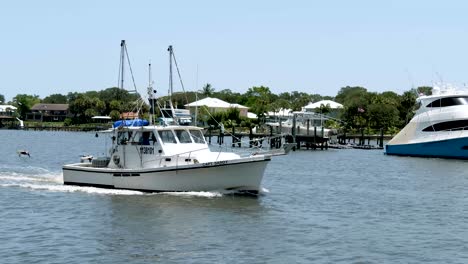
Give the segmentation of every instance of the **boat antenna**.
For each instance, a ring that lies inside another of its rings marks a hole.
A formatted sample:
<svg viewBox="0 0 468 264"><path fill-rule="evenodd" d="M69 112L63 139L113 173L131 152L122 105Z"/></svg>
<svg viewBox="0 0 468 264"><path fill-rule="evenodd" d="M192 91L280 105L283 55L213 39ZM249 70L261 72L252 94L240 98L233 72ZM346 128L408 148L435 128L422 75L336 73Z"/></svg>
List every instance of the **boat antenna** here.
<svg viewBox="0 0 468 264"><path fill-rule="evenodd" d="M153 89L154 81L152 80L151 61L150 61L148 65L148 70L149 68L148 74L149 79L148 80L149 82L147 90L149 103L150 105L150 125L154 124L154 116L155 112L154 109L154 105L156 90Z"/></svg>
<svg viewBox="0 0 468 264"><path fill-rule="evenodd" d="M120 43L121 49L120 54L119 73L117 87L123 89L124 85L124 68L125 64L124 64L125 40L121 40L121 45Z"/></svg>
<svg viewBox="0 0 468 264"><path fill-rule="evenodd" d="M198 83L199 69L198 65L197 63L196 74L196 79L195 90L196 88L195 93L195 102L198 102ZM194 120L195 118L194 122L195 121L194 123L196 127L198 122L197 123L198 107L198 103L195 106L195 113Z"/></svg>
<svg viewBox="0 0 468 264"><path fill-rule="evenodd" d="M172 104L173 85L172 68L172 57L173 49L171 44L168 48L169 54L169 88L168 93L171 104Z"/></svg>

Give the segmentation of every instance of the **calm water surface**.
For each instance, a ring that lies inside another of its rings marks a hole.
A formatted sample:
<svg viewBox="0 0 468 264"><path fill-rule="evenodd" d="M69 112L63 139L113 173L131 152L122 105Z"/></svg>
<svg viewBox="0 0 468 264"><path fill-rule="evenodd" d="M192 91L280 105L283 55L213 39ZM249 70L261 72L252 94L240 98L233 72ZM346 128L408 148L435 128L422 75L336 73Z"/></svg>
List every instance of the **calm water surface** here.
<svg viewBox="0 0 468 264"><path fill-rule="evenodd" d="M95 138L93 133L13 131L4 130L0 132L0 258L2 263L468 263L468 163L464 161L385 156L381 151L352 150L298 151L286 156L276 158L268 165L263 182L264 192L259 198L239 197L212 192L146 194L138 192L67 186L62 185L61 164L78 161L81 154L99 155L106 150L103 137ZM17 149L28 149L32 158L16 156Z"/></svg>

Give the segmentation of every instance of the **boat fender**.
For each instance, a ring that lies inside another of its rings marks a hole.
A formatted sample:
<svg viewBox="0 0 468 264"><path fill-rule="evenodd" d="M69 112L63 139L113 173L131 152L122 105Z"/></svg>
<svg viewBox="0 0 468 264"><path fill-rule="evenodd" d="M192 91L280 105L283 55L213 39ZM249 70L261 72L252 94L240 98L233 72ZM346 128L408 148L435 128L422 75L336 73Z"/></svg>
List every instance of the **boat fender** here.
<svg viewBox="0 0 468 264"><path fill-rule="evenodd" d="M114 155L113 158L113 162L117 165L119 165L120 161L120 156L118 155Z"/></svg>
<svg viewBox="0 0 468 264"><path fill-rule="evenodd" d="M200 163L199 162L197 159L193 159L193 163L196 164Z"/></svg>

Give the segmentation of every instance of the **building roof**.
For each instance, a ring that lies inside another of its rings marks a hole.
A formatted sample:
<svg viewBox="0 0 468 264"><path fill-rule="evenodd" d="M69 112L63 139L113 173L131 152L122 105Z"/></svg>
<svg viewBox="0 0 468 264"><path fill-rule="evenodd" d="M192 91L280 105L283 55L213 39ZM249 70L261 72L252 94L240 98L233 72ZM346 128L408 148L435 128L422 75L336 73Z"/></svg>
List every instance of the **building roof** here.
<svg viewBox="0 0 468 264"><path fill-rule="evenodd" d="M109 120L112 118L109 116L93 116L92 119L100 119L105 120Z"/></svg>
<svg viewBox="0 0 468 264"><path fill-rule="evenodd" d="M247 118L254 119L258 118L258 117L255 113L249 112L247 112Z"/></svg>
<svg viewBox="0 0 468 264"><path fill-rule="evenodd" d="M308 109L313 109L320 108L320 107L322 104L326 106L327 105L328 105L333 109L343 108L343 105L333 101L329 100L322 100L314 103L310 103L303 108Z"/></svg>
<svg viewBox="0 0 468 264"><path fill-rule="evenodd" d="M280 108L282 109L278 109L280 110L276 112L268 112L267 115L270 116L280 116L284 117L286 116L290 116L294 115L291 113L293 112L292 109L286 109Z"/></svg>
<svg viewBox="0 0 468 264"><path fill-rule="evenodd" d="M10 105L0 105L0 112L5 112L9 109L11 111L17 110L18 109L14 106Z"/></svg>
<svg viewBox="0 0 468 264"><path fill-rule="evenodd" d="M235 108L244 109L248 109L248 107L238 104L231 104L230 103L231 107Z"/></svg>
<svg viewBox="0 0 468 264"><path fill-rule="evenodd" d="M121 113L120 118L123 119L135 119L139 117L138 113L130 112L123 112L125 113Z"/></svg>
<svg viewBox="0 0 468 264"><path fill-rule="evenodd" d="M44 110L51 111L67 111L69 107L69 105L67 104L49 104L37 103L39 104L35 104L31 109L31 110L42 111L46 111Z"/></svg>
<svg viewBox="0 0 468 264"><path fill-rule="evenodd" d="M205 106L211 108L244 108L246 109L249 108L238 104L231 104L217 98L206 97L206 98L184 105L187 107Z"/></svg>

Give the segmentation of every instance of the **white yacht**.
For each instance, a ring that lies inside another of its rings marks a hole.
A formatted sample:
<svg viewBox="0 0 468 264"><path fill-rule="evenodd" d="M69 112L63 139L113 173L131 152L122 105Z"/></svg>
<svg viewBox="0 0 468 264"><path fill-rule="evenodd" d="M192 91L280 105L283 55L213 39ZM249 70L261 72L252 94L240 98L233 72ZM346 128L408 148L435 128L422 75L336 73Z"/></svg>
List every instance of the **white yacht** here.
<svg viewBox="0 0 468 264"><path fill-rule="evenodd" d="M448 87L434 87L432 96L420 96L416 101L416 111L415 115L409 123L390 141L386 145L386 154L391 155L431 157L468 159L468 91L461 90Z"/></svg>

